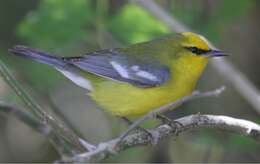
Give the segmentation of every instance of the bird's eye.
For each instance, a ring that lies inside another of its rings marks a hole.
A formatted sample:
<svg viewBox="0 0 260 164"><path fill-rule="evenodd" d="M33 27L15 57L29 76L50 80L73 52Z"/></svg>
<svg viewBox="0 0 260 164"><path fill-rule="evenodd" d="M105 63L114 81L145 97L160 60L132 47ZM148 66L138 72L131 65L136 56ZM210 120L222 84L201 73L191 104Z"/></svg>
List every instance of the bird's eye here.
<svg viewBox="0 0 260 164"><path fill-rule="evenodd" d="M192 52L192 53L197 54L199 55L204 54L210 51L211 50L206 50L195 47L186 47L186 49L187 49Z"/></svg>
<svg viewBox="0 0 260 164"><path fill-rule="evenodd" d="M196 47L190 47L189 51L190 50L192 52L197 54L199 51L200 50Z"/></svg>

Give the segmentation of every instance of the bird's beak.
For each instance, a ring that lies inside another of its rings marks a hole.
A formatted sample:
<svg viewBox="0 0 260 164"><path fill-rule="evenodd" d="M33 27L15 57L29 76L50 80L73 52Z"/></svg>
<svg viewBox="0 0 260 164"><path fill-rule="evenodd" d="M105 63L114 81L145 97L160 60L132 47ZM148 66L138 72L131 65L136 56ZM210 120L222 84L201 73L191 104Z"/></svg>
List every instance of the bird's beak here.
<svg viewBox="0 0 260 164"><path fill-rule="evenodd" d="M210 50L206 55L209 57L219 57L228 56L230 55L226 52L219 50Z"/></svg>

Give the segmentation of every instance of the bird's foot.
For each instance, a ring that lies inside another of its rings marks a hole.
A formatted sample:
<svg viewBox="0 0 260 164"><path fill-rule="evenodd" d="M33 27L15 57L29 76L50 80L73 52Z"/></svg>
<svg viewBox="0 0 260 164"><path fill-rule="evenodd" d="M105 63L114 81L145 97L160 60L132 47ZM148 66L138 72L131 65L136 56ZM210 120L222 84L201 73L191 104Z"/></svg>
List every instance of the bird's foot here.
<svg viewBox="0 0 260 164"><path fill-rule="evenodd" d="M153 146L157 145L160 138L160 136L159 132L151 130L147 130L146 128L146 132L149 137L151 141L151 145Z"/></svg>
<svg viewBox="0 0 260 164"><path fill-rule="evenodd" d="M169 125L173 130L174 128L174 132L177 136L179 132L179 130L180 128L184 126L179 122L171 119L163 115L159 114L158 115L157 113L156 118L160 120L165 124Z"/></svg>
<svg viewBox="0 0 260 164"><path fill-rule="evenodd" d="M136 129L137 130L140 132L143 132L147 134L151 140L151 144L154 145L156 145L157 144L159 140L159 136L158 132L157 132L150 130L144 128L140 126L137 126ZM121 117L124 122L126 122L130 127L133 123L133 122L127 118L125 117Z"/></svg>

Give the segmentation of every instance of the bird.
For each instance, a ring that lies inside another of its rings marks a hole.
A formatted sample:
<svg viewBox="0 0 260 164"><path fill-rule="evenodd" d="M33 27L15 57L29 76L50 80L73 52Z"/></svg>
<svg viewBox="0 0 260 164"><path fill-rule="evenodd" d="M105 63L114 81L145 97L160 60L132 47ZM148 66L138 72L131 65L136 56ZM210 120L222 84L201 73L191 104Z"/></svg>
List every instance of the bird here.
<svg viewBox="0 0 260 164"><path fill-rule="evenodd" d="M210 58L217 57L227 56L226 52L214 48L208 40L201 35L191 32L182 32L173 34L145 42L135 44L119 48L104 49L86 53L80 56L63 57L58 56L25 46L17 45L8 50L13 54L45 64L54 68L77 85L87 90L88 96L96 102L98 106L113 115L120 117L139 117L144 115L152 110L161 106L177 100L192 93L196 86L197 82L200 78Z"/></svg>

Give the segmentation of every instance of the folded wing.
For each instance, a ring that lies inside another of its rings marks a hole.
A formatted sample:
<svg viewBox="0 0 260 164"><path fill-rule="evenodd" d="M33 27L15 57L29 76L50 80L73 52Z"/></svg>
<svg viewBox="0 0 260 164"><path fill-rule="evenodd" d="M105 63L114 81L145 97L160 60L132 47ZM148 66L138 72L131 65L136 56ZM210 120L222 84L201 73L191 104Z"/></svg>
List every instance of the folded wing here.
<svg viewBox="0 0 260 164"><path fill-rule="evenodd" d="M94 52L81 57L71 57L63 58L64 61L77 67L85 71L107 78L118 81L125 82L132 84L139 87L153 87L158 86L162 84L168 80L170 75L169 70L167 67L155 62L151 61L147 62L147 61L135 59L131 59L130 56L125 55L116 49L112 49L108 50L103 50Z"/></svg>

